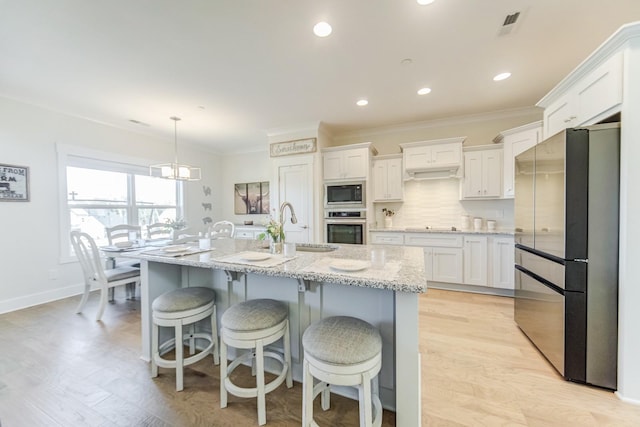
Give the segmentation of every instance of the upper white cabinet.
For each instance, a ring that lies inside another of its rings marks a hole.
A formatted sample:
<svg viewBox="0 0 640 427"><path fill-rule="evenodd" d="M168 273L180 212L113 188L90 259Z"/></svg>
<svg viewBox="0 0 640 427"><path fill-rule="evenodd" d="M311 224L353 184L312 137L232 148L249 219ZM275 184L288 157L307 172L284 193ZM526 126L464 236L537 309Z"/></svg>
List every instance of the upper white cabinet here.
<svg viewBox="0 0 640 427"><path fill-rule="evenodd" d="M542 140L542 120L536 122L501 132L494 140L494 142L503 144L503 198L514 198L514 167L515 157L521 153L534 146Z"/></svg>
<svg viewBox="0 0 640 427"><path fill-rule="evenodd" d="M544 139L566 128L593 124L619 111L623 98L623 52L618 52L576 82L561 97L556 97L552 102L548 95L540 101L537 105L545 108L544 115Z"/></svg>
<svg viewBox="0 0 640 427"><path fill-rule="evenodd" d="M335 147L323 149L323 176L324 180L341 180L364 179L368 178L368 172L370 164L370 152L372 148L368 142L361 144L356 144L347 146Z"/></svg>
<svg viewBox="0 0 640 427"><path fill-rule="evenodd" d="M374 197L374 202L399 201L403 200L403 182L402 155L392 155L388 156L379 156L373 160L373 181L374 187L373 191Z"/></svg>
<svg viewBox="0 0 640 427"><path fill-rule="evenodd" d="M400 144L403 155L404 169L408 176L419 178L422 174L427 174L430 178L432 173L440 173L447 176L456 176L461 165L462 155L462 143L466 137L459 137L436 140L415 142Z"/></svg>
<svg viewBox="0 0 640 427"><path fill-rule="evenodd" d="M481 146L465 148L464 157L464 178L462 184L462 199L477 199L500 198L502 190L502 170L503 166L502 153L502 147L493 146Z"/></svg>

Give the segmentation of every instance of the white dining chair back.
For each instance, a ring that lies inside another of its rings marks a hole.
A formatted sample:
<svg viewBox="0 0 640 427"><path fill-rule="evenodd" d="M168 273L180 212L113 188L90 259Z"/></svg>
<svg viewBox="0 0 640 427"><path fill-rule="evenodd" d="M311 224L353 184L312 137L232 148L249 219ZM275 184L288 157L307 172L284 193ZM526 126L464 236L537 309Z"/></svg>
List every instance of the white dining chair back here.
<svg viewBox="0 0 640 427"><path fill-rule="evenodd" d="M135 233L137 238L141 237L141 227L139 226L124 224L111 227L106 227L105 230L109 245L112 245L119 242L123 242L131 240L130 237L130 233Z"/></svg>
<svg viewBox="0 0 640 427"><path fill-rule="evenodd" d="M218 221L212 225L211 230L211 238L233 238L235 231L235 226L232 222L228 221Z"/></svg>
<svg viewBox="0 0 640 427"><path fill-rule="evenodd" d="M99 249L91 236L86 233L79 231L72 231L70 234L71 243L83 271L85 288L84 293L76 311L77 313L81 313L87 303L88 297L92 287L96 287L101 290L100 304L96 316L96 320L100 320L104 312L108 298L108 289L117 286L125 285L129 283L135 283L136 285L140 283L140 270L133 267L119 267L107 270L104 269L104 259L101 258Z"/></svg>
<svg viewBox="0 0 640 427"><path fill-rule="evenodd" d="M150 240L166 238L167 239L171 238L171 228L165 223L155 223L147 226L147 236L146 238Z"/></svg>

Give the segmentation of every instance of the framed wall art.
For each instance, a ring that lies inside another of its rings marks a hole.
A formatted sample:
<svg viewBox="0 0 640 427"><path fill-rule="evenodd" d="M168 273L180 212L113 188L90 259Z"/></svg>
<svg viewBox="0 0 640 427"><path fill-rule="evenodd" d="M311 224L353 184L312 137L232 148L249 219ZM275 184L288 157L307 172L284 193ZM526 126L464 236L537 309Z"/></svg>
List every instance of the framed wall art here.
<svg viewBox="0 0 640 427"><path fill-rule="evenodd" d="M270 209L269 202L269 181L264 182L244 183L234 184L234 214L268 214Z"/></svg>
<svg viewBox="0 0 640 427"><path fill-rule="evenodd" d="M4 164L0 164L0 201L18 201L29 202L29 168L24 166L19 166Z"/></svg>

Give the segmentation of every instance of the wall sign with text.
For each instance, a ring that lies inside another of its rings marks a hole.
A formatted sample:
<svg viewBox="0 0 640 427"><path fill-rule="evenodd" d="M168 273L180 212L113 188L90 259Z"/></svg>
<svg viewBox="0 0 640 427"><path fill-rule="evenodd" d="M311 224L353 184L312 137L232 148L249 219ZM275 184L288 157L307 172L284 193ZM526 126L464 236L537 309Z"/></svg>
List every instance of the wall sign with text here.
<svg viewBox="0 0 640 427"><path fill-rule="evenodd" d="M5 164L0 164L0 201L29 201L29 167L17 166Z"/></svg>
<svg viewBox="0 0 640 427"><path fill-rule="evenodd" d="M290 155L307 153L311 153L316 151L316 138L307 138L309 139L304 139L288 141L276 143L272 143L270 146L270 157L276 157Z"/></svg>

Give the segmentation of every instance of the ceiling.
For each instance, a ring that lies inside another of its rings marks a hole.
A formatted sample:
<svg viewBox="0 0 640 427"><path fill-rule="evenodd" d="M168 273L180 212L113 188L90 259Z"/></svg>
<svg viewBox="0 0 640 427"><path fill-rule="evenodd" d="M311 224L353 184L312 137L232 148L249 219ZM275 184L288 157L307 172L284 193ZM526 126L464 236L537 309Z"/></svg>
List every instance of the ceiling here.
<svg viewBox="0 0 640 427"><path fill-rule="evenodd" d="M121 0L99 1L73 0L0 0L0 96L9 98L145 134L173 139L173 124L169 116L180 116L179 139L224 152L243 151L265 143L268 131L323 122L334 136L357 130L532 106L622 24L640 19L640 0L438 0L424 7L411 0ZM312 34L312 26L323 19L334 27L331 36L321 39ZM519 19L508 34L499 34L506 15L520 11ZM502 71L511 71L512 78L494 83L493 76ZM433 91L421 97L415 92L426 85ZM356 107L357 99L368 98L367 107Z"/></svg>

